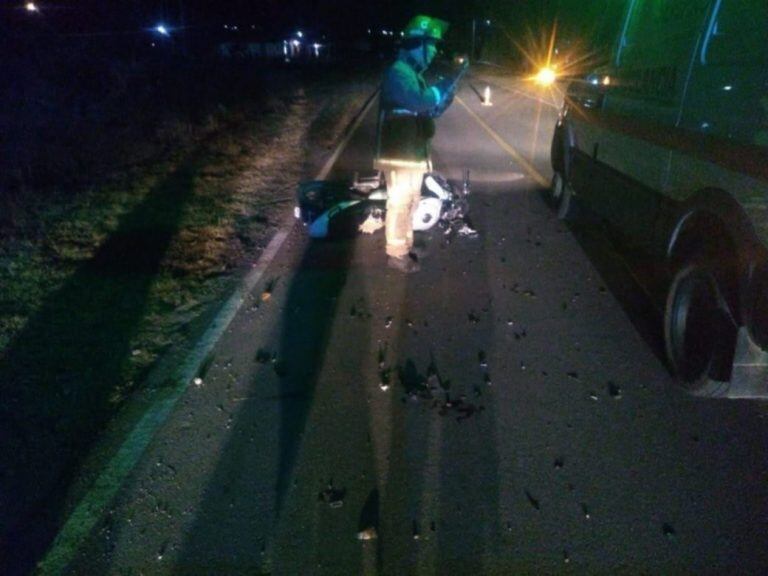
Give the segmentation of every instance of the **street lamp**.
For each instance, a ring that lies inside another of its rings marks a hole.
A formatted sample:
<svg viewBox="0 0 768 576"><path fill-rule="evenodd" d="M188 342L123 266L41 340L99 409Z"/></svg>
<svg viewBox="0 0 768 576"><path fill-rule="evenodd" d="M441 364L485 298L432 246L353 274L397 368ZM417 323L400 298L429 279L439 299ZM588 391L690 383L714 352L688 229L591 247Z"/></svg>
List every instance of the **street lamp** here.
<svg viewBox="0 0 768 576"><path fill-rule="evenodd" d="M25 4L25 8L28 12L32 13L36 13L39 12L39 8L35 3L30 1Z"/></svg>
<svg viewBox="0 0 768 576"><path fill-rule="evenodd" d="M158 24L154 29L156 32L164 36L170 36L170 32L169 31L163 24Z"/></svg>

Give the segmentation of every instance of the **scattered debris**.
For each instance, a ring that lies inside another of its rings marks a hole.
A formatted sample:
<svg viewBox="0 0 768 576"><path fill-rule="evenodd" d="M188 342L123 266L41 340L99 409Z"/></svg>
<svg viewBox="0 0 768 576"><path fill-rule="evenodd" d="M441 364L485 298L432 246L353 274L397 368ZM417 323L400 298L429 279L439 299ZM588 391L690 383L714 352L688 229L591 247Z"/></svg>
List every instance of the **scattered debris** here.
<svg viewBox="0 0 768 576"><path fill-rule="evenodd" d="M463 237L476 238L478 235L478 231L471 227L465 222L457 231L458 235Z"/></svg>
<svg viewBox="0 0 768 576"><path fill-rule="evenodd" d="M203 385L203 381L202 378L198 377L197 377L195 378L194 378L193 382L195 386L199 387Z"/></svg>
<svg viewBox="0 0 768 576"><path fill-rule="evenodd" d="M343 500L346 494L346 489L338 489L333 486L333 482L330 480L326 489L318 493L318 500L328 503L331 508L339 508L343 506Z"/></svg>
<svg viewBox="0 0 768 576"><path fill-rule="evenodd" d="M387 329L391 327L393 321L393 317L391 316L387 316L385 319L385 328L387 328Z"/></svg>
<svg viewBox="0 0 768 576"><path fill-rule="evenodd" d="M265 302L270 299L278 280L277 278L273 278L268 281L266 286L264 290L261 295L261 300Z"/></svg>
<svg viewBox="0 0 768 576"><path fill-rule="evenodd" d="M527 490L525 490L525 494L529 502L536 510L540 510L540 504L539 500L533 497L531 493Z"/></svg>
<svg viewBox="0 0 768 576"><path fill-rule="evenodd" d="M596 392L592 391L591 391L589 396L591 400L596 401L600 400Z"/></svg>
<svg viewBox="0 0 768 576"><path fill-rule="evenodd" d="M157 561L162 561L164 558L167 549L168 543L166 540L165 542L163 542L157 553Z"/></svg>
<svg viewBox="0 0 768 576"><path fill-rule="evenodd" d="M564 550L563 553L563 559L565 564L566 564L570 563L570 559L569 552L566 550Z"/></svg>
<svg viewBox="0 0 768 576"><path fill-rule="evenodd" d="M357 533L357 539L363 541L367 541L377 539L378 536L376 528L371 526L362 530Z"/></svg>
<svg viewBox="0 0 768 576"><path fill-rule="evenodd" d="M481 368L487 368L488 364L486 355L484 351L480 350L478 353L478 361Z"/></svg>
<svg viewBox="0 0 768 576"><path fill-rule="evenodd" d="M412 520L412 531L413 539L415 540L419 540L420 536L418 524L416 520Z"/></svg>
<svg viewBox="0 0 768 576"><path fill-rule="evenodd" d="M363 320L368 320L372 318L372 314L369 312L367 304L363 297L359 297L352 305L350 308L350 317L357 318Z"/></svg>
<svg viewBox="0 0 768 576"><path fill-rule="evenodd" d="M589 520L591 517L590 512L586 504L582 503L581 506L582 513L583 513L585 518Z"/></svg>
<svg viewBox="0 0 768 576"><path fill-rule="evenodd" d="M263 348L259 348L256 353L255 359L257 363L264 364L271 362L275 356L272 352L268 350Z"/></svg>

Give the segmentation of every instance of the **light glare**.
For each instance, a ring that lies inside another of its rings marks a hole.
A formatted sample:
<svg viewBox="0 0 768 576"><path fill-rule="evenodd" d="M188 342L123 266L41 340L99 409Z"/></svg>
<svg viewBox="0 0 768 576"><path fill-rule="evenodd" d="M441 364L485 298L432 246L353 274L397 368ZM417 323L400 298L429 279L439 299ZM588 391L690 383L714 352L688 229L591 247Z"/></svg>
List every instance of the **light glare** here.
<svg viewBox="0 0 768 576"><path fill-rule="evenodd" d="M556 73L552 68L548 67L542 67L536 75L535 78L536 83L542 86L550 86L555 82L556 78Z"/></svg>

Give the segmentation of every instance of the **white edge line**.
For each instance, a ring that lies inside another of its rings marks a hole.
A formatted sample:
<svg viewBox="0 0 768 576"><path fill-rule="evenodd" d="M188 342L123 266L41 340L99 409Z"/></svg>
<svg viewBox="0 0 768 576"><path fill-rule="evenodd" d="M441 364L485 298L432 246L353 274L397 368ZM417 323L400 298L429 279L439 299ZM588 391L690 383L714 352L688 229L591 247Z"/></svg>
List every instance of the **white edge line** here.
<svg viewBox="0 0 768 576"><path fill-rule="evenodd" d="M38 565L35 573L39 575L58 574L73 560L83 540L103 515L105 507L115 496L130 472L138 462L160 426L164 423L218 341L241 308L247 296L260 280L290 233L290 229L278 231L267 246L254 267L235 290L189 354L177 375L177 384L171 393L148 409L97 478L92 486L69 516L43 559ZM368 99L352 126L315 178L320 181L325 179L357 130L373 104L378 89Z"/></svg>

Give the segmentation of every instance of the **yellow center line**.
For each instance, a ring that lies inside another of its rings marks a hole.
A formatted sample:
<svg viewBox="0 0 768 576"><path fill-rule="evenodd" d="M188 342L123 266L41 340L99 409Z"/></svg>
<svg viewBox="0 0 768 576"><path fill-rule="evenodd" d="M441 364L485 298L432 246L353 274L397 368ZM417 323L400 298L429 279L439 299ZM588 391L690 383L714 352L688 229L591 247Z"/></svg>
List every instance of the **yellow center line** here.
<svg viewBox="0 0 768 576"><path fill-rule="evenodd" d="M508 143L470 108L461 98L457 96L456 101L463 106L469 114L497 143L516 162L520 165L523 170L541 186L549 186L549 181L529 162L513 147Z"/></svg>

